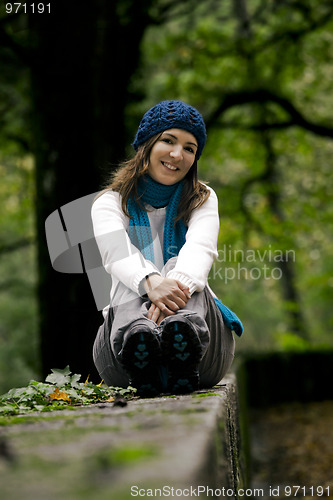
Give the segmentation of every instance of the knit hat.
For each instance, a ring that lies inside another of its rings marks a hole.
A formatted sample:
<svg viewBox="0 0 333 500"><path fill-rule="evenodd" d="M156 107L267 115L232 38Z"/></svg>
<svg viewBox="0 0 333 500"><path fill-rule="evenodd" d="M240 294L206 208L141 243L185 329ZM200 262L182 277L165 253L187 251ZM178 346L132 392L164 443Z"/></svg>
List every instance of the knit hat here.
<svg viewBox="0 0 333 500"><path fill-rule="evenodd" d="M137 151L138 147L156 134L172 128L177 128L185 130L191 133L196 137L198 144L197 158L200 157L207 138L205 124L201 114L193 107L181 101L169 100L161 102L150 109L145 113L141 121L132 146Z"/></svg>

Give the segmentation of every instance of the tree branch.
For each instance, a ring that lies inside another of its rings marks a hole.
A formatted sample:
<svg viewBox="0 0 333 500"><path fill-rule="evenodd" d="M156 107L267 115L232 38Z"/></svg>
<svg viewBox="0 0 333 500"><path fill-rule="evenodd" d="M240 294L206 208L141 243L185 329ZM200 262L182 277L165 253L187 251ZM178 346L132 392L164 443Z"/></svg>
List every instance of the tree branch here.
<svg viewBox="0 0 333 500"><path fill-rule="evenodd" d="M264 123L252 124L246 125L241 123L235 122L229 122L225 121L221 123L213 124L214 128L225 129L234 129L250 131L278 130L288 128L296 125L292 120L283 121L274 123Z"/></svg>
<svg viewBox="0 0 333 500"><path fill-rule="evenodd" d="M268 102L273 102L277 104L289 114L290 118L291 119L284 122L272 124L261 124L257 126L251 126L250 128L255 129L256 127L260 130L271 128L284 128L292 126L298 126L317 135L325 137L333 138L333 126L331 127L316 123L304 117L302 113L286 98L278 95L268 90L262 89L252 91L247 91L233 92L226 95L218 108L206 120L207 128L211 126L219 126L218 121L219 118L224 112L233 107L253 103L264 104Z"/></svg>
<svg viewBox="0 0 333 500"><path fill-rule="evenodd" d="M157 12L150 17L152 24L156 25L160 25L165 23L172 19L173 15L173 10L177 8L177 18L180 18L182 16L187 16L193 12L194 8L198 5L191 0L184 0L180 4L179 0L170 0L164 4L159 6Z"/></svg>
<svg viewBox="0 0 333 500"><path fill-rule="evenodd" d="M255 52L259 52L281 41L286 40L290 41L291 40L295 42L299 40L303 37L310 33L312 33L318 29L326 25L332 19L333 13L333 9L331 5L327 10L324 15L315 20L312 15L310 18L305 16L307 25L301 28L297 29L292 29L286 30L282 32L273 34L273 35L255 48Z"/></svg>

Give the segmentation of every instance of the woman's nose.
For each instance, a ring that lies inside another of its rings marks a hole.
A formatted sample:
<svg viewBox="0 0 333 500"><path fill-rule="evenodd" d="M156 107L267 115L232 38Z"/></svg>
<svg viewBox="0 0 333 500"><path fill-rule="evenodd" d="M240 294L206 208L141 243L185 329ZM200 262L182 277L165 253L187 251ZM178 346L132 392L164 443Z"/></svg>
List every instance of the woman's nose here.
<svg viewBox="0 0 333 500"><path fill-rule="evenodd" d="M175 146L170 153L170 156L175 159L183 159L182 150L181 146Z"/></svg>

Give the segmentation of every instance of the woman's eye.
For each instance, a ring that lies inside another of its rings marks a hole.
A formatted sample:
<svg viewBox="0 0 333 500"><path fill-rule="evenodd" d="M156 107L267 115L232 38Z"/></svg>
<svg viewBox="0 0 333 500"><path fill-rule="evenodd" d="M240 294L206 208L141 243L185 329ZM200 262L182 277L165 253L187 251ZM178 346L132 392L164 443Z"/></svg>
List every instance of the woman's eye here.
<svg viewBox="0 0 333 500"><path fill-rule="evenodd" d="M162 141L168 143L168 144L172 144L172 140L167 138L163 138Z"/></svg>
<svg viewBox="0 0 333 500"><path fill-rule="evenodd" d="M187 151L194 154L194 149L190 147L185 148Z"/></svg>

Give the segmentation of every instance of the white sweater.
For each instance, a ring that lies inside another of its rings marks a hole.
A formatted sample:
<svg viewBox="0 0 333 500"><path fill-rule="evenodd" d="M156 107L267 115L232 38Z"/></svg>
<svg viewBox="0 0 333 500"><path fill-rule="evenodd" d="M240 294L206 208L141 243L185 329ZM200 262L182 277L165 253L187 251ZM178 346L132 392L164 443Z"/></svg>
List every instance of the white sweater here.
<svg viewBox="0 0 333 500"><path fill-rule="evenodd" d="M164 224L166 213L166 207L157 209L147 206L154 247L155 264L145 259L142 254L131 242L127 232L129 225L129 219L123 212L121 206L121 199L119 193L110 190L102 194L92 205L92 218L95 237L101 255L104 268L112 277L111 302L119 280L138 295L140 282L150 273L162 271L163 263L162 253ZM207 283L208 275L214 260L217 256L217 241L219 229L218 202L216 193L207 185L210 195L204 204L192 212L188 225L186 236L186 241L179 253L175 268L167 274L168 278L176 279L188 287L192 295L196 291L202 291ZM104 316L107 310L103 310Z"/></svg>

